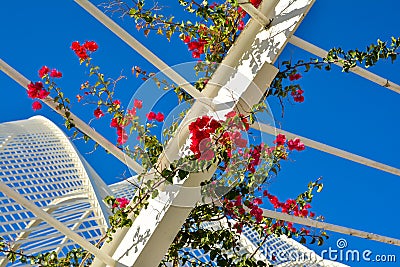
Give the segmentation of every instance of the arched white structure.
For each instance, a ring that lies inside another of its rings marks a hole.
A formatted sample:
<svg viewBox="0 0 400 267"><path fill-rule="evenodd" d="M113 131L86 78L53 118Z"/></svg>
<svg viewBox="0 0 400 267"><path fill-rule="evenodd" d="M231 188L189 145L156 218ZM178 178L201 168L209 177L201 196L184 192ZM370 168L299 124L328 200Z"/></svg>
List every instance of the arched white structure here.
<svg viewBox="0 0 400 267"><path fill-rule="evenodd" d="M107 186L77 151L61 130L52 122L41 116L35 116L30 119L0 124L0 180L48 213L55 217L58 221L93 243L99 240L107 227L107 219L109 211L102 201L105 196L113 194L118 197L132 198L135 193L135 187L129 181L124 181ZM31 254L55 250L62 257L70 248L78 246L73 241L27 209L6 196L0 193L0 236L6 240L11 242L14 249L23 249L24 253ZM279 266L346 266L340 264L324 260L307 248L288 238L271 236L262 247L258 256L262 260L267 260ZM259 239L256 232L245 228L241 240L244 252L253 252L258 245ZM279 259L272 261L270 255L271 251L278 252L282 255L287 255L294 251L302 255L315 255L315 257L306 258L301 262L284 261ZM187 249L191 255L209 262L209 257L200 250ZM0 260L0 266L12 265L3 256ZM210 223L203 226L207 228L219 227L220 223ZM23 264L16 262L11 266L22 266Z"/></svg>
<svg viewBox="0 0 400 267"><path fill-rule="evenodd" d="M2 182L45 211L90 242L95 243L104 232L107 227L108 212L102 200L105 196L112 194L106 185L78 153L63 132L52 122L42 116L36 116L26 120L0 124L0 178ZM5 241L9 241L14 249L21 249L28 254L33 254L44 251L55 250L61 255L77 244L24 207L0 192L0 235ZM0 266L6 266L8 262L4 257L0 259ZM18 266L15 262L12 266Z"/></svg>

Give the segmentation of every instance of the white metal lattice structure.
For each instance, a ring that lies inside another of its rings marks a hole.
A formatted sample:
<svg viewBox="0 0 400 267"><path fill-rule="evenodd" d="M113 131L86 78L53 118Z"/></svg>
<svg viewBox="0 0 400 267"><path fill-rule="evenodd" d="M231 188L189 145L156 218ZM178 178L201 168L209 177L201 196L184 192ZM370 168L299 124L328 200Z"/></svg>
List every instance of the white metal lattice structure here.
<svg viewBox="0 0 400 267"><path fill-rule="evenodd" d="M82 159L68 139L57 126L44 117L36 116L26 120L0 124L0 178L3 183L51 215L60 222L92 243L95 243L104 232L107 227L107 219L108 212L101 199L112 193L88 164ZM60 255L64 255L70 248L77 246L70 239L27 209L2 193L0 193L0 236L6 241L10 241L14 249L22 249L25 253L29 254L52 250L56 250ZM4 257L0 259L0 266L5 266L7 261Z"/></svg>

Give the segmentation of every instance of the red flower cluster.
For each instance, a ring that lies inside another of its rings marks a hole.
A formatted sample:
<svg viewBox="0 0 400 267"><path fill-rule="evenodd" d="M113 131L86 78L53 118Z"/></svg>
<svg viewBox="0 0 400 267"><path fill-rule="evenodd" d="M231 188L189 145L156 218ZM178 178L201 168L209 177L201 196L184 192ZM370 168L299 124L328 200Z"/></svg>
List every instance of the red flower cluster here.
<svg viewBox="0 0 400 267"><path fill-rule="evenodd" d="M294 150L294 149L298 151L301 151L305 149L305 145L301 142L299 138L295 138L293 139L288 141L288 149L290 150Z"/></svg>
<svg viewBox="0 0 400 267"><path fill-rule="evenodd" d="M258 8L262 0L250 0L250 1L253 5L254 6L257 8Z"/></svg>
<svg viewBox="0 0 400 267"><path fill-rule="evenodd" d="M92 41L86 41L82 46L78 41L74 41L71 46L71 48L75 53L81 60L85 60L85 59L89 58L87 51L94 52L98 49L98 46L96 42Z"/></svg>
<svg viewBox="0 0 400 267"><path fill-rule="evenodd" d="M28 90L27 92L29 97L33 99L37 98L39 99L43 99L47 97L50 93L50 92L44 89L43 83L39 81L34 83L32 82L27 86Z"/></svg>
<svg viewBox="0 0 400 267"><path fill-rule="evenodd" d="M62 73L55 69L50 70L47 66L42 66L42 67L38 72L39 77L43 79L46 75L50 72L49 76L53 78L60 78L62 77Z"/></svg>
<svg viewBox="0 0 400 267"><path fill-rule="evenodd" d="M285 144L286 140L286 136L282 134L278 134L276 137L275 142L274 140L274 144L276 144L278 146L283 146Z"/></svg>
<svg viewBox="0 0 400 267"><path fill-rule="evenodd" d="M196 41L190 42L191 38L189 36L185 36L183 42L188 45L188 48L191 52L192 50L192 57L195 58L200 58L200 55L204 53L204 47L207 43L207 41L201 38Z"/></svg>
<svg viewBox="0 0 400 267"><path fill-rule="evenodd" d="M100 108L98 106L98 108L94 110L94 116L98 119L104 116L104 114Z"/></svg>
<svg viewBox="0 0 400 267"><path fill-rule="evenodd" d="M242 197L239 195L237 196L236 196L235 200L231 201L227 199L224 199L224 202L227 215L236 218L240 215L245 215L246 211L244 207L245 206L250 209L250 210L249 214L253 216L257 223L261 223L264 217L263 216L263 212L261 208L259 208L259 205L263 203L261 199L259 198L254 199L253 202L247 201L243 201ZM243 227L237 227L241 225L236 225L235 227L238 233L240 233L242 228Z"/></svg>
<svg viewBox="0 0 400 267"><path fill-rule="evenodd" d="M141 100L135 99L134 102L134 107L140 109L142 108L143 104Z"/></svg>
<svg viewBox="0 0 400 267"><path fill-rule="evenodd" d="M32 108L35 112L36 111L41 109L42 108L42 104L38 101L35 101L34 103L33 101Z"/></svg>
<svg viewBox="0 0 400 267"><path fill-rule="evenodd" d="M43 66L38 72L39 77L42 78L51 70L46 66Z"/></svg>
<svg viewBox="0 0 400 267"><path fill-rule="evenodd" d="M311 205L307 203L303 206L299 205L296 200L290 199L289 199L284 202L280 202L276 196L270 194L265 190L263 193L264 196L268 197L269 201L273 205L275 209L281 209L282 213L293 214L294 216L305 217L313 217L316 215L312 212L309 212Z"/></svg>
<svg viewBox="0 0 400 267"><path fill-rule="evenodd" d="M305 149L305 147L304 143L301 142L299 138L295 138L287 141L288 149L292 151L293 150L301 151ZM286 136L282 134L278 134L274 142L278 146L283 146L286 142Z"/></svg>
<svg viewBox="0 0 400 267"><path fill-rule="evenodd" d="M260 161L262 145L260 144L261 145L254 146L250 151L250 163L249 163L247 168L251 173L255 173L255 167L259 165L261 161Z"/></svg>
<svg viewBox="0 0 400 267"><path fill-rule="evenodd" d="M121 198L116 198L116 200L113 205L112 208L116 208L118 207L122 209L126 207L129 203L129 200L123 197Z"/></svg>
<svg viewBox="0 0 400 267"><path fill-rule="evenodd" d="M238 8L238 12L242 18L246 16L247 14L248 13L239 6ZM254 7L255 6L257 8L258 8L262 0L250 0L250 1ZM241 30L240 28L239 30Z"/></svg>
<svg viewBox="0 0 400 267"><path fill-rule="evenodd" d="M189 125L189 130L191 134L191 142L190 149L194 154L197 159L208 159L212 156L214 156L213 152L211 149L211 135L215 133L215 131L222 125L218 121L208 116L204 116L198 118L193 122Z"/></svg>
<svg viewBox="0 0 400 267"><path fill-rule="evenodd" d="M50 73L50 77L55 78L60 78L62 77L62 73L59 71L55 69L52 69Z"/></svg>
<svg viewBox="0 0 400 267"><path fill-rule="evenodd" d="M244 21L242 20L240 20L238 26L238 30L243 30L244 28Z"/></svg>
<svg viewBox="0 0 400 267"><path fill-rule="evenodd" d="M141 100L135 99L134 102L134 107L132 107L132 109L127 110L128 115L124 118L119 117L115 117L111 120L110 127L115 128L116 128L118 137L117 140L118 144L122 145L126 143L128 139L128 135L125 129L125 127L129 125L134 116L136 116L136 109L141 109L143 104ZM121 103L118 99L112 102L117 107L121 105Z"/></svg>
<svg viewBox="0 0 400 267"><path fill-rule="evenodd" d="M118 136L117 140L118 144L122 145L123 144L128 140L128 136L126 131L124 128L129 125L130 122L129 118L117 118L115 117L111 120L110 127L116 128L117 132L117 136Z"/></svg>
<svg viewBox="0 0 400 267"><path fill-rule="evenodd" d="M295 102L299 102L300 103L304 102L304 96L302 94L305 92L301 89L297 89L296 91L292 91L291 94L292 95Z"/></svg>
<svg viewBox="0 0 400 267"><path fill-rule="evenodd" d="M302 74L297 73L289 75L289 80L292 81L298 80L303 77L300 75Z"/></svg>
<svg viewBox="0 0 400 267"><path fill-rule="evenodd" d="M155 120L159 122L163 122L165 117L163 113L159 112L156 115L156 113L152 111L147 114L146 115L147 119L150 121Z"/></svg>

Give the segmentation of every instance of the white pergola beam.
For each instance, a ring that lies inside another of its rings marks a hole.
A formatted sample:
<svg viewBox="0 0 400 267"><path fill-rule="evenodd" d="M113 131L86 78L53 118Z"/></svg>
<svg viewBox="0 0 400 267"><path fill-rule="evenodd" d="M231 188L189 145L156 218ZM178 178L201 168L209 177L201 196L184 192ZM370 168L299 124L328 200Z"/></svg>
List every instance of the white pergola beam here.
<svg viewBox="0 0 400 267"><path fill-rule="evenodd" d="M298 137L308 147L314 148L314 149L325 152L329 154L355 162L373 168L389 173L400 176L400 169L395 168L385 164L363 157L340 149L318 142L292 133L287 131L282 130L266 124L260 123L254 123L251 128L273 135L277 133L281 133L285 135L290 139Z"/></svg>
<svg viewBox="0 0 400 267"><path fill-rule="evenodd" d="M323 222L307 218L300 217L266 209L262 209L264 217L274 218L276 219L308 226L321 229L353 236L376 241L393 245L400 246L400 239L393 238L380 235L350 228L345 227Z"/></svg>
<svg viewBox="0 0 400 267"><path fill-rule="evenodd" d="M375 74L365 69L358 66L349 69L349 71L354 73L361 77L362 77L377 84L387 88L397 93L400 93L400 85L397 84L389 80ZM322 58L326 58L328 51L322 49L296 36L292 36L289 40L290 43L310 53ZM339 62L335 62L336 65L341 67L344 65Z"/></svg>
<svg viewBox="0 0 400 267"><path fill-rule="evenodd" d="M400 93L400 85L397 84L373 73L363 68L356 66L348 70L360 76L377 84L387 88L397 93ZM298 37L293 35L288 41L292 44L304 50L321 58L325 58L329 52ZM247 1L243 2L239 1L240 6L255 20L261 25L266 26L271 22L270 17L265 15L254 7L251 3ZM344 65L339 62L333 63L341 67Z"/></svg>
<svg viewBox="0 0 400 267"><path fill-rule="evenodd" d="M200 91L197 90L194 86L189 83L179 74L147 48L106 15L102 12L95 6L87 0L73 0L83 8L90 14L110 30L147 60L164 73L168 77L177 83L195 99L200 99L203 97Z"/></svg>

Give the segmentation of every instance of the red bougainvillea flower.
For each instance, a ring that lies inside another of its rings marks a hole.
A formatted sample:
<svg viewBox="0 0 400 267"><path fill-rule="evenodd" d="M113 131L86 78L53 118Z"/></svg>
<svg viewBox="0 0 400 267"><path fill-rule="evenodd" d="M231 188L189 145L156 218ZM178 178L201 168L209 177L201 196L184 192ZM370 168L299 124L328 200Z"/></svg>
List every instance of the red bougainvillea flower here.
<svg viewBox="0 0 400 267"><path fill-rule="evenodd" d="M78 50L78 48L79 50L81 46L79 42L78 41L74 41L74 43L73 41L70 48L74 51Z"/></svg>
<svg viewBox="0 0 400 267"><path fill-rule="evenodd" d="M143 104L141 100L135 99L134 102L134 107L140 109L142 108Z"/></svg>
<svg viewBox="0 0 400 267"><path fill-rule="evenodd" d="M289 75L289 80L292 81L298 80L303 77L300 75L302 74L297 73L295 74L293 74Z"/></svg>
<svg viewBox="0 0 400 267"><path fill-rule="evenodd" d="M117 129L117 133L118 137L117 142L121 145L125 144L128 139L128 136L124 128L118 126Z"/></svg>
<svg viewBox="0 0 400 267"><path fill-rule="evenodd" d="M239 29L237 30L243 30L244 28L244 21L242 20L240 20L237 28Z"/></svg>
<svg viewBox="0 0 400 267"><path fill-rule="evenodd" d="M119 206L120 208L124 208L129 204L129 200L123 197L124 198L119 198L115 199L119 202Z"/></svg>
<svg viewBox="0 0 400 267"><path fill-rule="evenodd" d="M288 149L290 150L294 150L301 151L305 149L305 145L301 142L299 138L295 138L288 141Z"/></svg>
<svg viewBox="0 0 400 267"><path fill-rule="evenodd" d="M41 81L33 83L32 81L27 87L28 89L27 93L29 97L33 99L38 98L42 99L46 97L49 93L44 89L43 84Z"/></svg>
<svg viewBox="0 0 400 267"><path fill-rule="evenodd" d="M120 100L114 100L113 103L113 105L118 106L122 105L121 104Z"/></svg>
<svg viewBox="0 0 400 267"><path fill-rule="evenodd" d="M190 139L191 139L190 149L194 154L198 160L202 155L204 151L205 152L212 146L207 147L203 147L211 140L210 138L211 134L215 133L217 128L221 127L220 123L214 119L208 116L204 116L197 119L189 124L189 130L191 135ZM204 155L203 158L207 158L211 156L211 152L207 152L207 155Z"/></svg>
<svg viewBox="0 0 400 267"><path fill-rule="evenodd" d="M121 198L116 198L116 200L112 207L113 208L117 208L117 207L121 208L125 208L129 203L129 200L123 197Z"/></svg>
<svg viewBox="0 0 400 267"><path fill-rule="evenodd" d="M292 91L291 94L292 95L295 102L299 102L300 103L304 101L304 96L302 94L305 92L301 89L297 89L296 91Z"/></svg>
<svg viewBox="0 0 400 267"><path fill-rule="evenodd" d="M96 42L92 41L86 41L83 46L89 51L94 52L98 49L98 44Z"/></svg>
<svg viewBox="0 0 400 267"><path fill-rule="evenodd" d="M200 38L198 41L194 41L187 43L188 47L189 50L192 51L192 57L195 58L199 58L202 53L203 55L204 51L204 47L207 42L206 40Z"/></svg>
<svg viewBox="0 0 400 267"><path fill-rule="evenodd" d="M37 98L41 99L45 99L50 93L50 92L43 89L41 90L40 91L37 97Z"/></svg>
<svg viewBox="0 0 400 267"><path fill-rule="evenodd" d="M155 120L159 122L163 122L164 120L164 114L160 112L158 112L155 118Z"/></svg>
<svg viewBox="0 0 400 267"><path fill-rule="evenodd" d="M193 51L192 53L192 57L195 58L200 58L200 54L201 55L198 51Z"/></svg>
<svg viewBox="0 0 400 267"><path fill-rule="evenodd" d="M117 118L114 118L111 120L110 127L114 128L117 128L119 126L118 119Z"/></svg>
<svg viewBox="0 0 400 267"><path fill-rule="evenodd" d="M62 73L55 69L52 69L50 73L50 77L55 78L60 78L62 77Z"/></svg>
<svg viewBox="0 0 400 267"><path fill-rule="evenodd" d="M42 66L42 67L38 72L39 77L42 78L51 70L46 66Z"/></svg>
<svg viewBox="0 0 400 267"><path fill-rule="evenodd" d="M214 2L208 7L212 9L213 9L217 6L219 5L215 2Z"/></svg>
<svg viewBox="0 0 400 267"><path fill-rule="evenodd" d="M253 5L253 7L254 5L257 9L260 4L262 0L250 0L250 1Z"/></svg>
<svg viewBox="0 0 400 267"><path fill-rule="evenodd" d="M83 60L87 59L89 57L87 53L87 48L84 47L86 46L81 46L79 42L75 41L74 41L71 46L71 48L80 59ZM89 51L91 51L90 49Z"/></svg>
<svg viewBox="0 0 400 267"><path fill-rule="evenodd" d="M35 111L40 110L42 108L42 104L38 101L36 101L32 103L32 109Z"/></svg>
<svg viewBox="0 0 400 267"><path fill-rule="evenodd" d="M147 114L146 115L147 119L151 121L152 120L156 119L156 115L157 116L155 112L152 111Z"/></svg>
<svg viewBox="0 0 400 267"><path fill-rule="evenodd" d="M188 44L190 42L191 38L190 36L184 36L183 42L186 44Z"/></svg>
<svg viewBox="0 0 400 267"><path fill-rule="evenodd" d="M100 108L98 108L94 110L94 116L98 119L104 116L104 114Z"/></svg>
<svg viewBox="0 0 400 267"><path fill-rule="evenodd" d="M128 109L127 111L129 115L129 116L133 117L136 116L136 109L134 106L132 109Z"/></svg>
<svg viewBox="0 0 400 267"><path fill-rule="evenodd" d="M277 144L277 146L281 146L285 144L286 140L286 136L282 134L278 134L276 137L276 140L275 138L274 144Z"/></svg>
<svg viewBox="0 0 400 267"><path fill-rule="evenodd" d="M253 204L259 205L263 204L263 202L261 198L256 198L253 200Z"/></svg>

